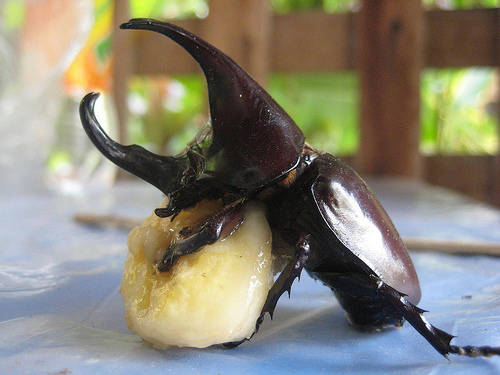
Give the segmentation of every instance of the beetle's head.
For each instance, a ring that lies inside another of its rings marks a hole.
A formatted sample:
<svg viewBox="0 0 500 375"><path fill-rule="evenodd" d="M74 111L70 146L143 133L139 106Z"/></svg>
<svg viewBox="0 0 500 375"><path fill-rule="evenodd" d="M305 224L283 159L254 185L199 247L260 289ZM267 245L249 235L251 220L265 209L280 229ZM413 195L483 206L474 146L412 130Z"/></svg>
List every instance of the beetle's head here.
<svg viewBox="0 0 500 375"><path fill-rule="evenodd" d="M300 160L304 143L304 135L294 122L263 88L229 57L213 46L191 33L175 25L147 19L133 19L121 25L121 29L138 29L155 31L168 37L183 47L199 64L205 75L207 83L212 129L211 143L202 153L211 168L210 173L218 178L222 184L250 191L260 188L280 179L296 168ZM182 177L194 170L191 158L185 156L167 157L153 154L137 146L122 146L110 140L98 125L92 110L96 94L90 94L82 100L80 111L83 125L91 139L106 156L121 167L151 183L168 195L182 187ZM198 168L197 175L204 172Z"/></svg>

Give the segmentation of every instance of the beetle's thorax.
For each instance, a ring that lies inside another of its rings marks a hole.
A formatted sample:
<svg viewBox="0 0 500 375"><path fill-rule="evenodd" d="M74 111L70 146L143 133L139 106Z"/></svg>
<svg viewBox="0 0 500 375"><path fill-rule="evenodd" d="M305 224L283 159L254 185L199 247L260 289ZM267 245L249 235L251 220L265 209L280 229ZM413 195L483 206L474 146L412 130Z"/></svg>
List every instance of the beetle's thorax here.
<svg viewBox="0 0 500 375"><path fill-rule="evenodd" d="M321 153L305 142L302 148L299 160L296 167L284 175L277 182L268 185L257 194L257 199L263 201L273 199L274 194L279 194L288 189L293 185L306 169Z"/></svg>

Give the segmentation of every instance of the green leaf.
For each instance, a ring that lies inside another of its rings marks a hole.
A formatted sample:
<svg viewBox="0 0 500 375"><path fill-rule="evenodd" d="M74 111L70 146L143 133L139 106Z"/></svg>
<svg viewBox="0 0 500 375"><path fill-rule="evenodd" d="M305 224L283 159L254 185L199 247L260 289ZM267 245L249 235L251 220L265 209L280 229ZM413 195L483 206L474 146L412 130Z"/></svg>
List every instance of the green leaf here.
<svg viewBox="0 0 500 375"><path fill-rule="evenodd" d="M95 49L97 58L100 63L104 63L111 55L112 47L112 38L110 34L103 39L96 43L96 45Z"/></svg>
<svg viewBox="0 0 500 375"><path fill-rule="evenodd" d="M24 2L17 0L9 0L5 2L3 10L3 18L6 29L10 30L19 28L23 25L24 21L24 13L25 9Z"/></svg>

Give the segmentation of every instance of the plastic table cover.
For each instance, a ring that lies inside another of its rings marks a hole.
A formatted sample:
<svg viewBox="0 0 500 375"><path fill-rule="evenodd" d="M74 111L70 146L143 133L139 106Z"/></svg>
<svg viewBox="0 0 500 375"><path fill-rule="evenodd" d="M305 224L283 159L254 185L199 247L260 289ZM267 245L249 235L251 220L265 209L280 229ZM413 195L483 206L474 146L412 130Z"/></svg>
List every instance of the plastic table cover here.
<svg viewBox="0 0 500 375"><path fill-rule="evenodd" d="M267 318L258 334L249 342L231 350L214 347L204 349L174 348L164 351L156 350L129 331L124 320L119 287L123 262L126 255L126 233L120 230L91 228L71 221L76 212L108 213L144 218L161 200L160 193L141 183L122 183L108 191L94 192L78 197L63 197L44 191L23 191L5 185L0 188L0 220L2 244L0 252L0 374L250 374L331 373L354 374L500 374L500 358L470 358L450 356L450 362L443 358L407 323L402 329L390 329L375 333L362 333L352 329L347 323L342 310L329 289L309 278L304 271L300 282L295 281L290 300L284 295L280 300L272 322ZM500 259L486 256L457 256L434 253L412 253L421 282L423 297L419 306L430 311L425 315L433 324L457 336L455 344L500 345ZM408 182L383 180L370 183L403 235L466 240L500 241L500 212L441 189Z"/></svg>

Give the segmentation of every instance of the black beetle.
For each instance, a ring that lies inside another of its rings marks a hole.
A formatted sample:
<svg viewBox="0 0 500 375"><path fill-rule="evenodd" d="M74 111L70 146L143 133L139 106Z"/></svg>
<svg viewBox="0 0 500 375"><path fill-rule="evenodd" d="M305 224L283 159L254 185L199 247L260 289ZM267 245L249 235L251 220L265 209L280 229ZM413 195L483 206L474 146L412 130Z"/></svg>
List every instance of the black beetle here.
<svg viewBox="0 0 500 375"><path fill-rule="evenodd" d="M416 306L421 296L418 278L410 257L388 215L365 183L355 171L331 155L316 150L305 142L304 134L282 108L244 71L233 60L205 41L178 26L148 19L133 19L121 25L122 29L152 30L170 38L183 47L201 66L207 81L211 122L183 152L176 156L159 156L136 145L123 146L110 139L97 122L92 109L98 94L90 93L81 101L80 114L84 129L92 141L103 154L117 165L157 187L169 198L168 206L154 210L158 216L175 218L176 214L204 199L222 199L224 205L220 212L200 223L198 228L187 228L185 237L169 247L158 267L159 272L168 271L177 258L196 251L233 231L243 220L243 208L249 200L259 200L265 204L273 236L273 246L290 249L295 254L280 274L271 289L256 325L256 333L266 313L272 315L278 300L305 268L309 274L331 288L346 311L352 324L363 329L376 329L391 325L401 326L406 319L441 355L454 354L472 356L500 355L500 348L450 345L453 336L429 324L423 316L424 311ZM237 346L240 342L224 345Z"/></svg>

